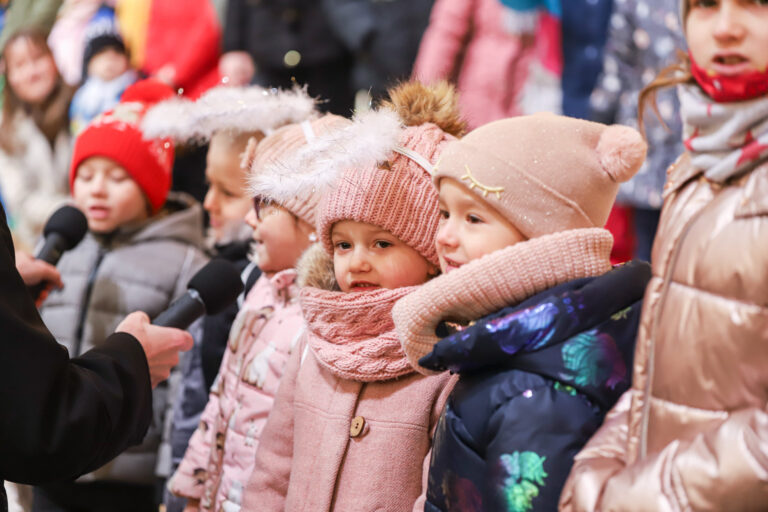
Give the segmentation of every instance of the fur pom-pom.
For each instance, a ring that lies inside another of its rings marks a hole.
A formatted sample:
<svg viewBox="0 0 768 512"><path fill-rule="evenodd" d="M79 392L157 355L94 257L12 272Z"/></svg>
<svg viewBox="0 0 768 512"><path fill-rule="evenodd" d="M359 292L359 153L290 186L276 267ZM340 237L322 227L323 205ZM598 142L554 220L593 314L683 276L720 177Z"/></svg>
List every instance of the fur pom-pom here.
<svg viewBox="0 0 768 512"><path fill-rule="evenodd" d="M250 189L252 194L268 197L280 203L288 201L295 197L316 193L322 193L331 189L343 171L374 166L388 159L402 132L401 122L397 114L386 108L376 111L367 112L356 117L353 122L344 128L330 132L303 146L291 156L276 162L253 174L250 180Z"/></svg>
<svg viewBox="0 0 768 512"><path fill-rule="evenodd" d="M642 165L646 157L647 145L638 131L627 126L617 125L611 125L604 130L601 136L596 149L601 164L606 173L616 182L620 183L628 181L635 175Z"/></svg>
<svg viewBox="0 0 768 512"><path fill-rule="evenodd" d="M436 124L444 131L457 137L462 136L466 131L466 123L461 117L458 106L458 95L454 86L445 81L437 81L430 85L426 85L418 81L413 80L404 82L388 90L390 100L383 102L382 107L392 110L398 114L406 126L417 126L429 122Z"/></svg>

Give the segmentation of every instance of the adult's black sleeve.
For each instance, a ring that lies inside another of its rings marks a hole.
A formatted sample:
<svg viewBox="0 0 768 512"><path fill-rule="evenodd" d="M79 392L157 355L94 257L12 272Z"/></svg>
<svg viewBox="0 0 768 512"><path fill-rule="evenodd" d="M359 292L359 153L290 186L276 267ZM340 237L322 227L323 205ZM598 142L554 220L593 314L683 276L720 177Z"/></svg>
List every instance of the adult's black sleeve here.
<svg viewBox="0 0 768 512"><path fill-rule="evenodd" d="M22 280L15 267L15 255L4 211L0 205L0 478L23 483L36 484L73 478L103 465L129 446L140 441L148 428L152 414L151 386L147 361L141 346L135 338L125 333L111 335L100 348L92 350L78 358L70 360L66 349L59 345L44 325Z"/></svg>

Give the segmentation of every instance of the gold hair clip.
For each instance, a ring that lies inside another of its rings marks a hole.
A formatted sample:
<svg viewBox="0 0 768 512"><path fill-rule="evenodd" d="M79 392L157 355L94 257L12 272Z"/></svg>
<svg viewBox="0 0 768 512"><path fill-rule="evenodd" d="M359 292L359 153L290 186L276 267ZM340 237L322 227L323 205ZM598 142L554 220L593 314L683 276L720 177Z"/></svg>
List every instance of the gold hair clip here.
<svg viewBox="0 0 768 512"><path fill-rule="evenodd" d="M471 171L468 165L465 164L465 167L468 173L461 177L461 180L466 180L470 182L468 186L470 190L476 187L483 191L483 198L487 197L488 193L496 193L497 199L501 200L501 193L505 191L503 186L496 187L492 187L486 186L477 181L472 175Z"/></svg>

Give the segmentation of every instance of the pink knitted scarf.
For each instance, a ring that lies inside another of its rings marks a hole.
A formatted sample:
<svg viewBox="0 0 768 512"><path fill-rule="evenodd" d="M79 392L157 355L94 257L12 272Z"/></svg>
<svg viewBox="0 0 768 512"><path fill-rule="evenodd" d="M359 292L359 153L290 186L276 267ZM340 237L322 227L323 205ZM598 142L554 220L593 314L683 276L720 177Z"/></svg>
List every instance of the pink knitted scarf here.
<svg viewBox="0 0 768 512"><path fill-rule="evenodd" d="M301 290L300 300L303 313L308 325L308 343L321 364L342 379L365 382L384 381L408 374L414 371L407 359L394 329L391 311L396 301L414 291L414 286L395 289L381 289L369 292L347 293L307 287Z"/></svg>
<svg viewBox="0 0 768 512"><path fill-rule="evenodd" d="M440 322L448 319L461 322L476 320L501 309L521 302L529 297L562 283L581 278L602 275L611 269L610 256L613 240L609 232L600 228L584 228L564 231L539 237L501 249L469 263L456 270L432 280L398 302L392 312L397 331L408 359L417 371L426 374L435 373L418 366L418 360L431 351L434 344L439 340L434 331Z"/></svg>

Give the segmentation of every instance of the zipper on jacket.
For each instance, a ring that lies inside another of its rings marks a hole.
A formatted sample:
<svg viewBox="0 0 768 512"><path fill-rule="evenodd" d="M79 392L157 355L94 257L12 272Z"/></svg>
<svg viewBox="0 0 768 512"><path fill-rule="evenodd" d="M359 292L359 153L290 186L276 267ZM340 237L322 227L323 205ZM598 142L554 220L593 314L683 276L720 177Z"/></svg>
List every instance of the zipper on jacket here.
<svg viewBox="0 0 768 512"><path fill-rule="evenodd" d="M106 248L99 246L96 261L89 274L83 299L78 317L78 322L76 330L74 352L70 357L78 357L81 353L84 331L88 308L90 302L94 284L100 266L107 252Z"/></svg>
<svg viewBox="0 0 768 512"><path fill-rule="evenodd" d="M647 379L644 388L645 402L643 403L642 416L639 457L644 458L647 454L647 435L649 420L649 416L651 384L653 379L655 362L655 338L657 329L661 319L671 282L671 277L677 264L683 243L690 231L693 225L705 211L707 207L715 198L714 195L713 198L689 219L673 249L672 257L670 259L670 263L664 276L664 284L657 308L654 314L654 320L649 331L649 345Z"/></svg>

